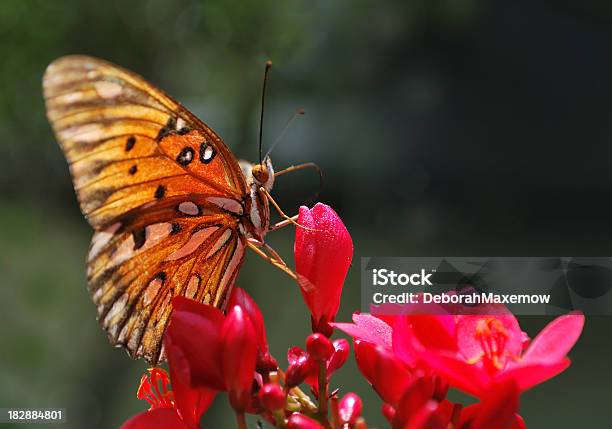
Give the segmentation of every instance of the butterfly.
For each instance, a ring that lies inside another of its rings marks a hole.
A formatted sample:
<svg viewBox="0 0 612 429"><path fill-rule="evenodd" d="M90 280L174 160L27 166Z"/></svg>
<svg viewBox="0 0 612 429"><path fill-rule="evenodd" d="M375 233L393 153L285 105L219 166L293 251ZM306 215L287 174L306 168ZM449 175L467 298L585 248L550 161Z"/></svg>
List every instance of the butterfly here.
<svg viewBox="0 0 612 429"><path fill-rule="evenodd" d="M57 59L48 66L43 78L43 89L48 119L67 160L81 210L94 231L87 258L88 287L97 310L98 319L113 345L125 347L132 358L143 358L152 365L165 360L162 338L172 310L171 301L174 296L183 296L221 308L234 282L248 246L291 275L283 260L264 243L265 234L276 227L270 225L270 201L277 207L269 193L274 183L275 173L269 156L256 164L239 162L219 136L203 122L173 99L138 75L101 59L85 56L68 56ZM287 219L276 226L281 227L296 221L277 210ZM262 246L272 252L272 256L261 250Z"/></svg>

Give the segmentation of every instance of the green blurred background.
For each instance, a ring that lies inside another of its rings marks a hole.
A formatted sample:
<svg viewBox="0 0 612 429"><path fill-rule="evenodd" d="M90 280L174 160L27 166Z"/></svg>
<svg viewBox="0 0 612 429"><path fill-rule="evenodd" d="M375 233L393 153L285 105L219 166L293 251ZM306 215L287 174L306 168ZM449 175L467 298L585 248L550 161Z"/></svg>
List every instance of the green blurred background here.
<svg viewBox="0 0 612 429"><path fill-rule="evenodd" d="M264 138L269 145L298 106L307 110L272 155L277 167L315 160L326 172L320 199L338 209L355 241L355 262L346 283L339 320L347 320L359 304L357 267L361 255L516 256L611 254L612 216L612 5L608 2L567 2L447 0L441 1L319 1L221 0L63 1L3 0L0 6L0 407L67 407L69 428L117 428L124 419L146 408L134 395L145 363L131 361L123 351L111 348L95 319L95 311L86 290L84 261L91 231L79 212L64 159L45 119L40 80L47 63L64 54L81 53L102 57L134 70L175 96L219 133L238 156L255 160L262 72L265 59L273 59ZM574 364L566 373L524 395L521 411L530 428L610 428L612 423L611 318L589 316L583 336L571 355ZM258 300L266 318L272 351L283 364L287 347L302 343L310 324L298 291L279 271L250 254L238 282ZM300 203L310 203L319 183L311 171L279 178L274 193L286 211L295 212ZM352 360L334 379L335 385L358 392L366 400L365 415L373 426L385 427L379 411L380 402L360 378ZM219 397L203 422L207 428L234 427L225 397ZM268 236L271 244L290 260L293 234L289 229ZM534 316L520 320L532 337L548 320Z"/></svg>

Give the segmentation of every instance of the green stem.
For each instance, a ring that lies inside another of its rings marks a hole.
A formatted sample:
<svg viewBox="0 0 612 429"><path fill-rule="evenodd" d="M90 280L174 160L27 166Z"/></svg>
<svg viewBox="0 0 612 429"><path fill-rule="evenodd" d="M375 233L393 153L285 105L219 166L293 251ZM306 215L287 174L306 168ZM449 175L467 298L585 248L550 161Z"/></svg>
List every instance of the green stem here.
<svg viewBox="0 0 612 429"><path fill-rule="evenodd" d="M236 416L237 424L238 429L247 429L246 420L244 412L236 412Z"/></svg>

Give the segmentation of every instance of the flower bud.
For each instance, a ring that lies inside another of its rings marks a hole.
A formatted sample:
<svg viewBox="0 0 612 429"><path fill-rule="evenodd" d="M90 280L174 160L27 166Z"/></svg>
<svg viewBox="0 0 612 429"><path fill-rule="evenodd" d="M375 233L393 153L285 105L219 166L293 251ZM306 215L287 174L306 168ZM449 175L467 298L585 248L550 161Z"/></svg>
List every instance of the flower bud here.
<svg viewBox="0 0 612 429"><path fill-rule="evenodd" d="M288 420L287 427L289 429L323 429L323 426L319 422L304 415L296 412L291 415Z"/></svg>
<svg viewBox="0 0 612 429"><path fill-rule="evenodd" d="M333 209L325 204L317 203L312 209L302 206L299 210L298 222L302 227L296 228L296 238L294 244L294 253L297 278L303 297L311 313L313 332L321 332L328 336L332 333L333 329L328 323L333 322L339 307L342 287L353 257L353 245L351 237L341 219Z"/></svg>
<svg viewBox="0 0 612 429"><path fill-rule="evenodd" d="M259 353L257 357L256 364L256 371L263 374L269 372L278 370L278 364L276 360L271 354L267 352L265 353Z"/></svg>
<svg viewBox="0 0 612 429"><path fill-rule="evenodd" d="M316 370L316 362L310 358L306 358L295 363L289 366L286 372L285 377L285 385L289 388L295 387L303 382L306 378L308 376Z"/></svg>
<svg viewBox="0 0 612 429"><path fill-rule="evenodd" d="M230 309L222 327L223 345L223 360L222 369L226 387L228 391L231 405L236 411L244 411L249 404L254 375L257 352L257 345L252 325L245 311L238 305Z"/></svg>
<svg viewBox="0 0 612 429"><path fill-rule="evenodd" d="M354 393L347 393L341 400L338 407L338 416L341 424L347 424L351 426L355 425L357 419L361 416L362 408L362 401L360 397Z"/></svg>
<svg viewBox="0 0 612 429"><path fill-rule="evenodd" d="M328 367L327 369L330 374L342 367L346 362L348 358L350 351L350 347L349 343L346 339L342 338L340 339L334 340L332 344L334 351L328 363Z"/></svg>
<svg viewBox="0 0 612 429"><path fill-rule="evenodd" d="M264 408L270 411L274 411L284 409L286 402L285 394L282 388L277 384L269 383L264 385L261 389L259 393L259 398L261 403Z"/></svg>
<svg viewBox="0 0 612 429"><path fill-rule="evenodd" d="M317 363L310 357L308 353L303 350L299 347L293 347L288 350L287 357L290 364L285 375L285 384L287 388L291 388L300 384L308 377L317 374Z"/></svg>
<svg viewBox="0 0 612 429"><path fill-rule="evenodd" d="M395 408L391 405L387 403L383 403L381 407L381 412L384 417L390 422L392 422L395 416L396 412Z"/></svg>
<svg viewBox="0 0 612 429"><path fill-rule="evenodd" d="M317 361L327 361L331 357L335 350L333 346L329 340L326 336L320 333L314 333L309 336L306 341L306 348L308 352L313 359Z"/></svg>

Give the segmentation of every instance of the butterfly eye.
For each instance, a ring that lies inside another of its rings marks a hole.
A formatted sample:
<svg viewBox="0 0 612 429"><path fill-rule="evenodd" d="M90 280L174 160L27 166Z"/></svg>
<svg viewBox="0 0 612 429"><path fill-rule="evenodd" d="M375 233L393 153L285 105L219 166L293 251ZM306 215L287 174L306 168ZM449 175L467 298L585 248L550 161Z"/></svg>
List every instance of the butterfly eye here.
<svg viewBox="0 0 612 429"><path fill-rule="evenodd" d="M255 179L258 183L262 184L267 182L269 178L269 174L268 170L266 166L259 164L257 164L252 167L252 174Z"/></svg>

